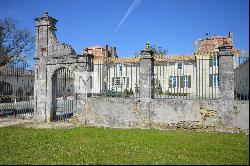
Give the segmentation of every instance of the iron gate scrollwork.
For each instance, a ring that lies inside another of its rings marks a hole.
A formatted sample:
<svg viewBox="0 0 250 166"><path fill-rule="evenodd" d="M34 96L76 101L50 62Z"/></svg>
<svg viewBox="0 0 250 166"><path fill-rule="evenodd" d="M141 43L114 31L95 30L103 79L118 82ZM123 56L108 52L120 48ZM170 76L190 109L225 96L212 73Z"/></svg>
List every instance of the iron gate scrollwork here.
<svg viewBox="0 0 250 166"><path fill-rule="evenodd" d="M53 110L52 117L54 121L61 121L61 120L65 121L71 117L72 117L75 109L76 104L74 88L74 74L70 69L63 67L58 69L57 69L52 77L52 106Z"/></svg>

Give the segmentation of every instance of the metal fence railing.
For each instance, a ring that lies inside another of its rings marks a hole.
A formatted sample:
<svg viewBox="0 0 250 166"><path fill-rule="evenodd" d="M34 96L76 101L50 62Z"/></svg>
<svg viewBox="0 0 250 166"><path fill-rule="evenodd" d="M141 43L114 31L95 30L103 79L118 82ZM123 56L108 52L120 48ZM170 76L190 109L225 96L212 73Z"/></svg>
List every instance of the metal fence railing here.
<svg viewBox="0 0 250 166"><path fill-rule="evenodd" d="M218 75L218 58L217 54L200 54L202 55L180 56L168 56L156 59L155 64L154 74L155 80L155 98L170 98L193 99L215 99L219 98L218 91L219 82Z"/></svg>
<svg viewBox="0 0 250 166"><path fill-rule="evenodd" d="M34 91L34 73L32 69L30 67L27 62L23 61L14 61L10 63L5 65L6 66L1 66L0 71L0 117L4 117L14 115L15 117L18 116L32 116L34 111L33 95Z"/></svg>
<svg viewBox="0 0 250 166"><path fill-rule="evenodd" d="M23 100L18 102L14 102L0 103L0 117L6 117L10 116L19 117L32 117L34 113L34 102L33 98L30 98L30 96L26 96L28 97L23 97Z"/></svg>
<svg viewBox="0 0 250 166"><path fill-rule="evenodd" d="M234 90L235 100L249 100L249 56L248 51L242 51L236 56L234 56L234 61L235 63L234 68L235 66L234 73L235 77L234 82L235 80L234 85L235 83Z"/></svg>
<svg viewBox="0 0 250 166"><path fill-rule="evenodd" d="M128 59L127 61L123 61L123 59L112 59L102 60L100 59L93 62L92 67L92 79L93 77L92 85L90 90L88 90L89 96L95 97L99 96L100 97L139 97L139 82L140 64L139 62L130 60Z"/></svg>
<svg viewBox="0 0 250 166"><path fill-rule="evenodd" d="M208 53L197 53L192 55L180 56L168 56L154 57L154 98L164 98L199 99L199 100L206 99L211 100L220 98L219 93L219 63L218 52L212 52ZM93 80L91 94L90 96L123 97L139 97L139 88L140 71L141 69L139 59L135 58L128 59L118 59L114 60L110 59L104 60L96 60L93 64L92 70ZM234 56L235 78L235 100L249 100L249 64L248 51L235 55Z"/></svg>

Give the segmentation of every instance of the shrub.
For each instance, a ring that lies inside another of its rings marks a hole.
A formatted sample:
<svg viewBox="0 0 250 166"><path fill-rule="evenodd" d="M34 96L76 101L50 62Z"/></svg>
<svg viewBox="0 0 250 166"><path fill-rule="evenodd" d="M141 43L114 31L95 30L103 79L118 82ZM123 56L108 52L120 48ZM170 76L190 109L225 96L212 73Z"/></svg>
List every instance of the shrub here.
<svg viewBox="0 0 250 166"><path fill-rule="evenodd" d="M175 96L188 96L189 93L185 93L179 92L173 93L175 92L172 93L167 90L168 91L163 92L162 95Z"/></svg>

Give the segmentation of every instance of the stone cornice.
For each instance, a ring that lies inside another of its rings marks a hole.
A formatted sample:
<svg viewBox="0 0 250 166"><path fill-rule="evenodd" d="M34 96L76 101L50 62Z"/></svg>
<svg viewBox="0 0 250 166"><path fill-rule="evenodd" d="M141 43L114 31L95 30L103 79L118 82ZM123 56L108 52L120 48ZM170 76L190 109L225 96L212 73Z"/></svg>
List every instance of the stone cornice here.
<svg viewBox="0 0 250 166"><path fill-rule="evenodd" d="M227 43L222 44L219 48L218 46L219 50L219 56L233 56L234 54L233 53L233 49L232 51L233 46Z"/></svg>
<svg viewBox="0 0 250 166"><path fill-rule="evenodd" d="M148 49L143 50L141 51L141 55L140 58L143 59L153 59L153 51Z"/></svg>

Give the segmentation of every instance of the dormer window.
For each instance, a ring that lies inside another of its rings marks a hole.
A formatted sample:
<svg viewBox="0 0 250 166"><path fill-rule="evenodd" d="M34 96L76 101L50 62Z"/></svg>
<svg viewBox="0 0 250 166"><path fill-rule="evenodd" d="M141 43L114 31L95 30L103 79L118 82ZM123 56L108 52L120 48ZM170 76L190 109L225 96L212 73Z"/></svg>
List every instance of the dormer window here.
<svg viewBox="0 0 250 166"><path fill-rule="evenodd" d="M179 69L183 69L183 63L182 62L178 62L177 65L178 70Z"/></svg>

